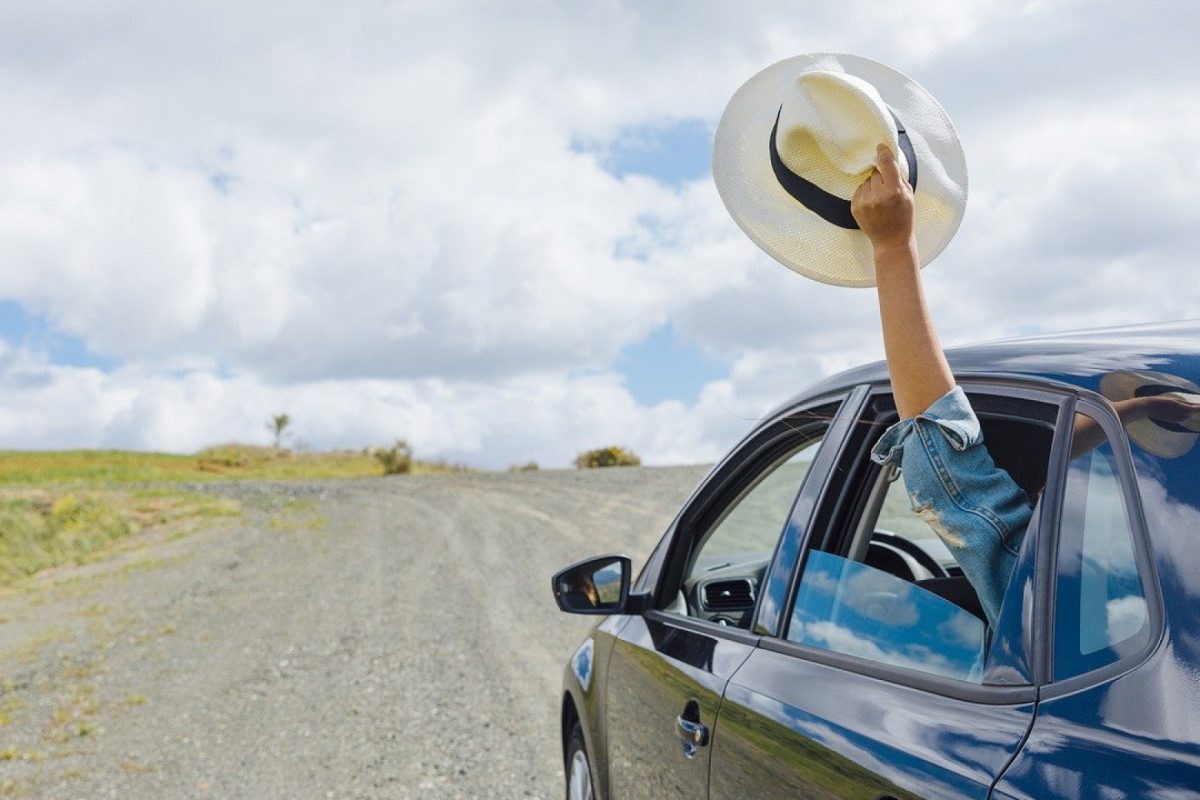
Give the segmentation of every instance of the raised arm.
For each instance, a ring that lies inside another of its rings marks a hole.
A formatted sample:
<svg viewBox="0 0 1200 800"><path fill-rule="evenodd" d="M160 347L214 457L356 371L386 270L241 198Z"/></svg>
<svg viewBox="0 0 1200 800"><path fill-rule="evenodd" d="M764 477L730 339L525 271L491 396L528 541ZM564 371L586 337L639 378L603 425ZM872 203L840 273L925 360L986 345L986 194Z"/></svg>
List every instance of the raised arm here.
<svg viewBox="0 0 1200 800"><path fill-rule="evenodd" d="M885 431L873 448L872 459L881 464L900 464L910 505L949 549L977 594L989 625L996 626L1011 574L1033 511L1028 497L1004 470L997 468L983 442L981 426L968 401L956 386L928 313L919 273L919 261L913 229L914 203L911 189L901 175L892 152L882 145L878 149L878 168L854 195L851 210L873 245L883 334L893 392L901 420Z"/></svg>
<svg viewBox="0 0 1200 800"><path fill-rule="evenodd" d="M920 278L917 247L913 231L914 203L912 189L901 175L894 155L887 146L880 144L877 149L879 168L857 189L851 204L852 214L873 245L884 344L897 410L902 418L909 418L921 413L956 385L929 315Z"/></svg>

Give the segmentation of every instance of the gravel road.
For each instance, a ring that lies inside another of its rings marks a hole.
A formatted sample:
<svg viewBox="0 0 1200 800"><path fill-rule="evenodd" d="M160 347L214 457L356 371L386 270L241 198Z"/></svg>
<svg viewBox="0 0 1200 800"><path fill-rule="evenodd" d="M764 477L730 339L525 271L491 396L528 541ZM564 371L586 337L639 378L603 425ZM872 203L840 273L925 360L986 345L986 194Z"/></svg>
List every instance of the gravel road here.
<svg viewBox="0 0 1200 800"><path fill-rule="evenodd" d="M245 484L206 487L241 502L241 516L208 523L199 530L164 530L141 533L103 563L47 573L31 588L0 597L0 796L60 798L560 798L562 779L557 726L562 666L592 621L558 613L549 591L549 574L572 560L609 551L626 551L639 567L684 498L704 474L703 467L401 477L345 482Z"/></svg>

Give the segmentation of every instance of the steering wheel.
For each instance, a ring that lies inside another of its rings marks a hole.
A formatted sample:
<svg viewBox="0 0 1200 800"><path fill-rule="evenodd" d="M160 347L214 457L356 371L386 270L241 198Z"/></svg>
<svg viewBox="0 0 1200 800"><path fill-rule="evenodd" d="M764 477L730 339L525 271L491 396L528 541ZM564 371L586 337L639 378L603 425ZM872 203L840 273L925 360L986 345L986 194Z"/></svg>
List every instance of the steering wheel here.
<svg viewBox="0 0 1200 800"><path fill-rule="evenodd" d="M913 558L918 564L936 578L945 578L950 576L945 567L938 562L926 551L910 540L889 532L880 530L875 530L872 535L872 542L878 542L894 548Z"/></svg>

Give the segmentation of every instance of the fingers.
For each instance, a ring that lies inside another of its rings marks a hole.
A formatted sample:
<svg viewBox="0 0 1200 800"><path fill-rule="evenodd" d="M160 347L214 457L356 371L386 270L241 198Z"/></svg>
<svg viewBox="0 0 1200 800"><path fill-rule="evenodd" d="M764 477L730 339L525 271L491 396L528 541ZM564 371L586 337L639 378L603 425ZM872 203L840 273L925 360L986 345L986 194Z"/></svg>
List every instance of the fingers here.
<svg viewBox="0 0 1200 800"><path fill-rule="evenodd" d="M883 182L892 187L897 187L905 184L906 180L901 175L895 155L887 145L881 143L877 147L878 174L882 174Z"/></svg>
<svg viewBox="0 0 1200 800"><path fill-rule="evenodd" d="M852 204L854 204L862 201L869 189L871 179L869 178L861 183L855 191L852 197Z"/></svg>

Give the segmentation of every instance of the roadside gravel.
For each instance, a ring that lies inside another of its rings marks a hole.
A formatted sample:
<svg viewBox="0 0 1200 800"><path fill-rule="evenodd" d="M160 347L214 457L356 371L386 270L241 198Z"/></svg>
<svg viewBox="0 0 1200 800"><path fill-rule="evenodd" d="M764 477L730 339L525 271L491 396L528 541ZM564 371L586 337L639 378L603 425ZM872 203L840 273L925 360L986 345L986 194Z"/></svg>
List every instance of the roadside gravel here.
<svg viewBox="0 0 1200 800"><path fill-rule="evenodd" d="M243 504L243 515L194 531L148 531L102 564L50 572L29 588L0 598L0 794L55 798L546 798L561 797L562 773L557 726L561 668L592 622L556 611L548 578L556 568L588 555L624 550L640 565L705 467L420 476L350 481L204 486Z"/></svg>

